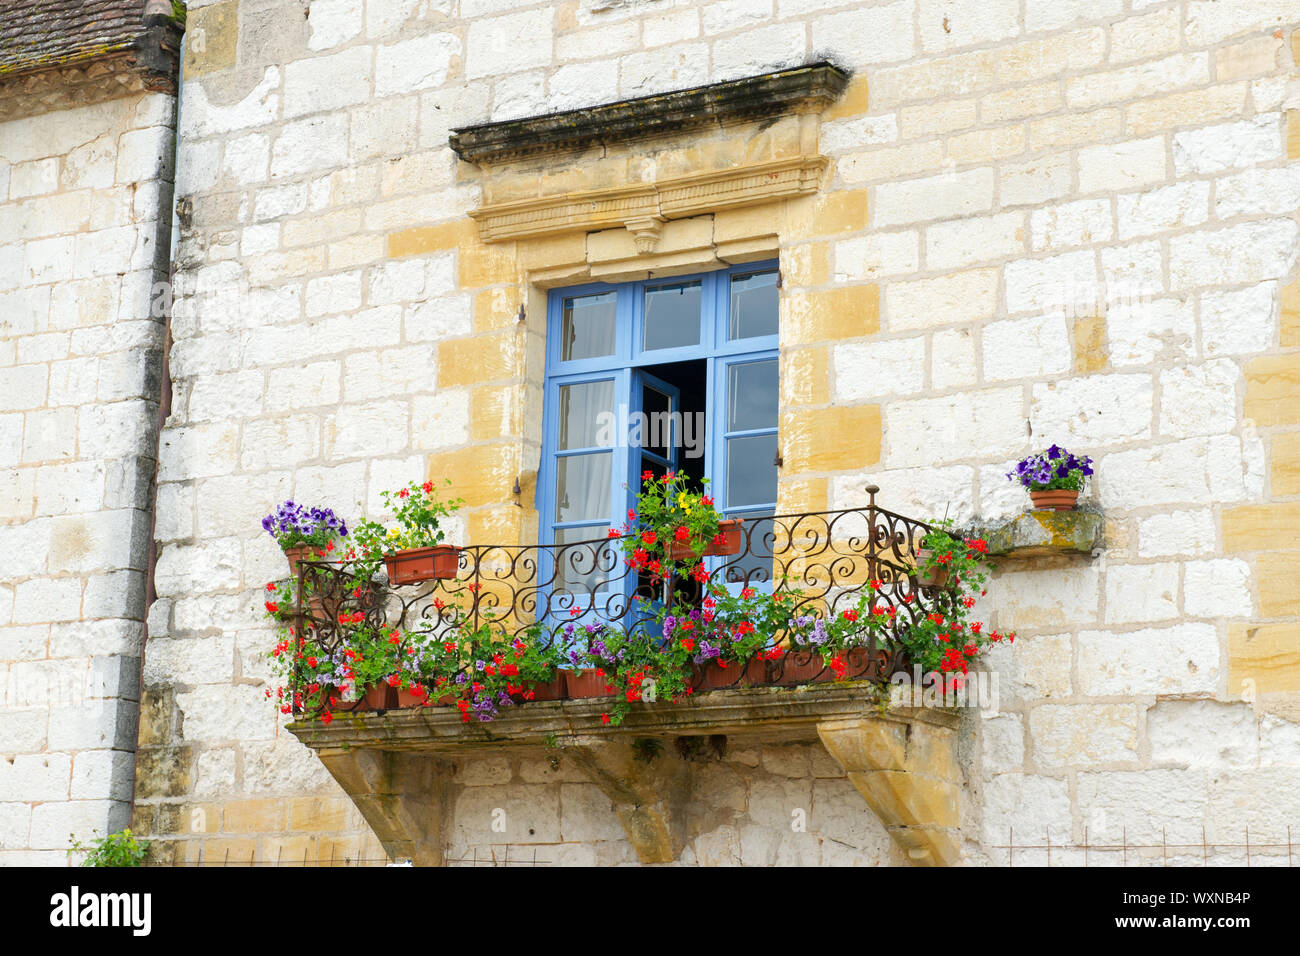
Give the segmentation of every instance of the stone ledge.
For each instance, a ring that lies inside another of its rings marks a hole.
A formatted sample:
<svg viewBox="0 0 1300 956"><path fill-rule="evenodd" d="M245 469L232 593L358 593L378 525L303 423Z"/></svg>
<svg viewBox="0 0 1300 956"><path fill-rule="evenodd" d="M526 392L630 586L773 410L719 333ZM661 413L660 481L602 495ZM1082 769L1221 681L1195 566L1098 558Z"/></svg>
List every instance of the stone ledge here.
<svg viewBox="0 0 1300 956"><path fill-rule="evenodd" d="M538 747L551 737L560 742L577 739L623 739L635 737L719 734L755 740L769 739L782 742L817 741L817 725L826 721L869 717L898 722L922 721L944 727L956 727L957 714L940 710L897 708L880 711L876 686L865 682L849 682L841 684L818 684L800 688L764 687L710 691L677 703L635 704L618 728L600 722L608 706L603 699L529 703L505 712L488 724L464 723L455 708L438 707L360 714L340 714L328 725L315 721L296 721L286 728L314 751L352 748L411 751L448 755Z"/></svg>
<svg viewBox="0 0 1300 956"><path fill-rule="evenodd" d="M1101 512L1080 510L1064 512L1041 510L1032 510L988 527L979 529L978 533L987 541L989 556L1016 558L1029 558L1050 555L1092 555L1103 546L1104 516Z"/></svg>
<svg viewBox="0 0 1300 956"><path fill-rule="evenodd" d="M827 62L674 92L650 96L589 108L454 129L449 143L461 159L474 163L492 163L534 154L575 150L655 136L737 120L824 107L838 97L846 87L850 75Z"/></svg>

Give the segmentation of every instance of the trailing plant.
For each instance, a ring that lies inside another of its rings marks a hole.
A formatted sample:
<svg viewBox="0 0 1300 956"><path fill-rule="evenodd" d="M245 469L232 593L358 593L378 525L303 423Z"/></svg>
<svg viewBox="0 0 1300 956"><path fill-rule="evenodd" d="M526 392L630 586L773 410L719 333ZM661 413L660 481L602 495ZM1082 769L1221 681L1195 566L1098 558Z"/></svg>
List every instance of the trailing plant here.
<svg viewBox="0 0 1300 956"><path fill-rule="evenodd" d="M80 865L84 867L138 867L142 865L150 846L150 841L138 839L129 827L120 831L93 840L88 844L82 844L75 835L70 835L70 853L87 853Z"/></svg>
<svg viewBox="0 0 1300 956"><path fill-rule="evenodd" d="M438 497L433 481L413 482L395 491L381 491L386 508L395 516L396 522L391 528L366 518L357 526L355 540L361 556L376 558L404 550L436 546L444 540L445 534L441 522L455 513L464 502L458 498L443 501ZM445 483L450 486L449 478Z"/></svg>
<svg viewBox="0 0 1300 956"><path fill-rule="evenodd" d="M620 546L628 566L649 573L655 580L672 572L682 560L694 567L710 543L723 544L719 531L720 519L712 498L703 491L692 490L684 473L670 471L658 478L650 470L642 473L642 484L635 509L628 510L628 520L621 529L610 529L609 536L620 538ZM688 559L672 558L672 548L674 544L688 548L694 555Z"/></svg>
<svg viewBox="0 0 1300 956"><path fill-rule="evenodd" d="M1079 457L1054 444L1045 451L1026 457L1017 463L1015 470L1007 473L1007 479L1020 483L1028 491L1063 490L1082 491L1088 478L1094 474L1091 457L1085 456Z"/></svg>

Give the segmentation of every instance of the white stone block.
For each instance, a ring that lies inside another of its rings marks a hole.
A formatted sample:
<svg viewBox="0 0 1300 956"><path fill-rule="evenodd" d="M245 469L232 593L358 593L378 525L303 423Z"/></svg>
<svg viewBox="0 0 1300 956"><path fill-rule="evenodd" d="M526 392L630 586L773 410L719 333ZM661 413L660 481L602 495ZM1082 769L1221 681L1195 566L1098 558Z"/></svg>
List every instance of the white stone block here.
<svg viewBox="0 0 1300 956"><path fill-rule="evenodd" d="M912 273L920 269L919 234L915 231L876 233L839 241L834 244L834 277L836 282L850 282L876 279L886 276Z"/></svg>
<svg viewBox="0 0 1300 956"><path fill-rule="evenodd" d="M272 370L266 393L267 410L276 412L284 410L336 405L341 395L341 363L337 361L326 361L294 367L283 367ZM255 431L255 436L262 438L279 433L277 429L269 432ZM305 431L297 430L305 441Z"/></svg>
<svg viewBox="0 0 1300 956"><path fill-rule="evenodd" d="M413 91L441 87L446 82L452 61L461 54L460 40L455 33L433 33L378 48L376 52L375 79L375 93L380 97L396 95ZM536 37L521 35L517 41L527 48L536 46ZM471 25L471 51L473 51L473 25ZM549 62L549 36L547 42Z"/></svg>
<svg viewBox="0 0 1300 956"><path fill-rule="evenodd" d="M180 136L182 142L264 125L276 120L279 109L280 70L275 66L268 66L259 82L239 102L226 106L216 105L210 102L202 80L191 80L185 83L182 97L188 107L180 113Z"/></svg>
<svg viewBox="0 0 1300 956"><path fill-rule="evenodd" d="M1247 168L1284 158L1280 113L1265 113L1252 119L1175 133L1173 139L1173 153L1175 173L1179 178L1191 175L1216 173L1233 168Z"/></svg>
<svg viewBox="0 0 1300 956"><path fill-rule="evenodd" d="M1183 570L1184 610L1188 616L1215 619L1233 617L1249 617L1254 613L1251 584L1250 566L1242 559L1224 559L1187 562Z"/></svg>
<svg viewBox="0 0 1300 956"><path fill-rule="evenodd" d="M434 347L429 344L377 352L354 354L345 360L343 374L343 399L348 402L380 398L405 398L413 393L433 391L436 384L436 369Z"/></svg>
<svg viewBox="0 0 1300 956"><path fill-rule="evenodd" d="M184 480L230 473L238 460L238 427L235 423L220 422L164 431L160 441L159 480Z"/></svg>
<svg viewBox="0 0 1300 956"><path fill-rule="evenodd" d="M1057 314L995 322L984 327L982 334L984 376L986 380L993 381L1062 374L1071 368L1071 350L1069 336L1064 319Z"/></svg>
<svg viewBox="0 0 1300 956"><path fill-rule="evenodd" d="M320 277L307 282L304 302L306 314L310 317L347 312L360 308L362 299L361 271L355 271Z"/></svg>
<svg viewBox="0 0 1300 956"><path fill-rule="evenodd" d="M1011 841L1040 845L1049 839L1059 844L1071 839L1073 824L1068 782L1043 776L1017 773L1005 773L994 776L984 784L982 835L983 843L992 860L999 865L1007 862L1007 847Z"/></svg>
<svg viewBox="0 0 1300 956"><path fill-rule="evenodd" d="M1067 154L1045 156L1023 164L1000 166L998 173L998 190L1001 205L1005 207L1023 205L1036 205L1066 196L1071 192L1073 171L1071 157Z"/></svg>
<svg viewBox="0 0 1300 956"><path fill-rule="evenodd" d="M921 392L925 386L926 344L923 335L910 338L832 346L834 377L833 401L848 403L875 399L887 395L907 395Z"/></svg>
<svg viewBox="0 0 1300 956"><path fill-rule="evenodd" d="M991 216L967 218L932 224L926 230L925 260L927 269L947 270L960 268L1022 254L1025 248L1025 216L1021 213L1002 213Z"/></svg>
<svg viewBox="0 0 1300 956"><path fill-rule="evenodd" d="M67 801L72 764L72 756L62 753L44 753L40 754L21 754L14 756L13 760L0 760L0 801Z"/></svg>
<svg viewBox="0 0 1300 956"><path fill-rule="evenodd" d="M920 221L950 219L988 210L992 206L994 183L993 168L985 167L957 172L947 172L937 176L884 183L876 187L873 223L878 228Z"/></svg>
<svg viewBox="0 0 1300 956"><path fill-rule="evenodd" d="M1215 436L1208 438L1194 438L1146 448L1115 452L1101 456L1097 466L1102 507L1122 509L1166 505L1206 504L1216 501L1238 501L1247 496L1247 461L1237 436Z"/></svg>
<svg viewBox="0 0 1300 956"><path fill-rule="evenodd" d="M820 148L829 154L860 149L866 146L896 142L898 135L897 114L887 114L882 116L872 116L834 121L822 126L819 135Z"/></svg>
<svg viewBox="0 0 1300 956"><path fill-rule="evenodd" d="M371 96L372 52L371 47L356 47L336 53L288 63L285 67L284 116L292 118L312 113L337 110L366 101Z"/></svg>
<svg viewBox="0 0 1300 956"><path fill-rule="evenodd" d="M442 297L406 307L404 311L404 330L407 341L433 342L468 334L473 332L472 301L468 294Z"/></svg>
<svg viewBox="0 0 1300 956"><path fill-rule="evenodd" d="M838 49L847 58L852 66L863 66L902 61L915 54L914 24L914 6L907 0L901 0L887 5L852 9L842 12L831 13L813 20L811 24L812 49Z"/></svg>
<svg viewBox="0 0 1300 956"><path fill-rule="evenodd" d="M1166 438L1185 438L1191 436L1230 432L1237 424L1237 387L1241 374L1236 362L1220 359L1193 366L1181 366L1160 372L1159 378L1161 395L1160 434Z"/></svg>
<svg viewBox="0 0 1300 956"><path fill-rule="evenodd" d="M1032 249L1037 252L1050 251L1108 241L1113 233L1111 206L1108 198L1081 200L1035 210L1031 216Z"/></svg>
<svg viewBox="0 0 1300 956"><path fill-rule="evenodd" d="M358 35L363 28L363 0L314 0L308 11L308 25L310 32L308 48L314 51L324 50L337 46Z"/></svg>
<svg viewBox="0 0 1300 956"><path fill-rule="evenodd" d="M1061 312L1079 302L1097 301L1101 299L1095 255L1091 250L1082 250L1041 259L1023 259L1010 262L1004 267L1006 304L1009 313L1047 310Z"/></svg>
<svg viewBox="0 0 1300 956"><path fill-rule="evenodd" d="M297 467L318 457L320 446L320 422L314 415L298 415L252 421L245 424L242 433L240 462L243 468L249 471L259 471L275 467ZM332 384L337 393L337 370ZM290 402L295 393L292 389L288 391ZM184 537L183 533L174 537Z"/></svg>
<svg viewBox="0 0 1300 956"><path fill-rule="evenodd" d="M1078 158L1079 174L1079 191L1084 194L1101 191L1130 189L1165 181L1167 174L1166 149L1164 136L1157 136L1118 144L1087 147L1079 150Z"/></svg>
<svg viewBox="0 0 1300 956"><path fill-rule="evenodd" d="M1014 387L989 389L951 396L891 402L884 408L888 451L884 463L889 467L926 466L933 464L935 447L945 448L944 459L948 461L1004 454L1022 445L1024 440L1023 388Z"/></svg>
<svg viewBox="0 0 1300 956"><path fill-rule="evenodd" d="M736 79L797 65L805 60L807 50L805 32L801 29L791 29L790 25L780 24L765 27L753 28L717 39L713 44L711 55L712 74L715 80ZM827 150L836 148L828 145Z"/></svg>
<svg viewBox="0 0 1300 956"><path fill-rule="evenodd" d="M199 483L196 494L197 500L198 534L203 540L224 536L240 536L260 532L260 522L264 515L272 512L278 503L291 497L291 477L289 471L275 471L252 476L228 476L206 479ZM281 462L288 466L292 462Z"/></svg>
<svg viewBox="0 0 1300 956"><path fill-rule="evenodd" d="M128 751L114 750L86 750L76 754L74 758L69 796L71 800L96 800L109 799L119 801L131 801L133 788L134 754Z"/></svg>
<svg viewBox="0 0 1300 956"><path fill-rule="evenodd" d="M1288 218L1248 222L1212 232L1202 231L1170 238L1170 279L1172 290L1215 285L1232 285L1286 276L1294 266L1298 230L1295 222Z"/></svg>
<svg viewBox="0 0 1300 956"><path fill-rule="evenodd" d="M466 389L444 389L433 395L412 397L411 444L413 449L427 451L458 446L469 442L470 398Z"/></svg>
<svg viewBox="0 0 1300 956"><path fill-rule="evenodd" d="M155 582L159 596L179 596L195 592L239 588L242 584L241 547L237 538L209 539L193 546L179 545L165 546L160 549L155 572Z"/></svg>
<svg viewBox="0 0 1300 956"><path fill-rule="evenodd" d="M1035 765L1039 770L1115 762L1132 763L1138 760L1138 735L1139 709L1135 704L1047 704L1035 707L1029 712L1029 728Z"/></svg>
<svg viewBox="0 0 1300 956"><path fill-rule="evenodd" d="M1214 552L1217 538L1213 513L1207 509L1176 511L1140 519L1138 533L1138 553L1140 557L1149 557L1208 554Z"/></svg>
<svg viewBox="0 0 1300 956"><path fill-rule="evenodd" d="M124 132L119 138L116 171L116 182L121 185L147 182L158 179L167 180L172 179L175 144L173 131L170 127L161 126Z"/></svg>
<svg viewBox="0 0 1300 956"><path fill-rule="evenodd" d="M878 505L897 513L938 518L946 516L958 522L970 520L973 516L970 502L974 470L966 466L952 466L885 470L873 469L862 475L843 476L831 478L831 507L839 509L864 509L869 501L864 487L872 482L882 489L878 499Z"/></svg>
<svg viewBox="0 0 1300 956"><path fill-rule="evenodd" d="M934 332L931 347L931 384L936 390L973 385L977 379L973 336L969 329L953 329Z"/></svg>
<svg viewBox="0 0 1300 956"><path fill-rule="evenodd" d="M376 455L400 452L408 448L410 408L407 401L387 401L351 406L340 406L335 414L326 418L324 424L325 454L335 460L350 458L370 458Z"/></svg>
<svg viewBox="0 0 1300 956"><path fill-rule="evenodd" d="M1111 362L1118 367L1147 365L1157 361L1184 361L1194 358L1196 351L1196 322L1193 301L1189 298L1165 298L1149 299L1137 297L1116 302L1107 311L1107 336Z"/></svg>
<svg viewBox="0 0 1300 956"><path fill-rule="evenodd" d="M211 744L236 741L253 741L269 739L274 736L275 724L267 717L273 708L261 687L220 684L208 684L178 693L176 697L177 707L184 722L186 740L198 743Z"/></svg>
<svg viewBox="0 0 1300 956"><path fill-rule="evenodd" d="M1144 192L1121 195L1118 199L1119 238L1125 240L1203 223L1208 217L1210 183L1202 181L1189 181Z"/></svg>
<svg viewBox="0 0 1300 956"><path fill-rule="evenodd" d="M884 290L887 324L891 332L924 329L947 325L968 325L973 321L991 316L997 311L998 276L996 269L982 269L911 281L888 282Z"/></svg>
<svg viewBox="0 0 1300 956"><path fill-rule="evenodd" d="M1218 686L1220 659L1217 631L1212 624L1184 623L1168 627L1123 632L1105 631L1082 631L1078 638L1078 671L1081 692L1091 696L1214 693Z"/></svg>
<svg viewBox="0 0 1300 956"><path fill-rule="evenodd" d="M1127 565L1109 564L1105 578L1107 624L1125 624L1158 622L1178 618L1179 566L1175 561L1155 564Z"/></svg>
<svg viewBox="0 0 1300 956"><path fill-rule="evenodd" d="M981 746L981 767L985 775L1021 771L1025 765L1024 721L1020 715L1004 713L979 722L979 730Z"/></svg>
<svg viewBox="0 0 1300 956"><path fill-rule="evenodd" d="M1114 374L1062 379L1034 385L1031 412L1032 433L1073 448L1142 440L1151 437L1154 394L1151 376Z"/></svg>
<svg viewBox="0 0 1300 956"><path fill-rule="evenodd" d="M1201 327L1201 347L1206 357L1259 353L1271 348L1277 323L1276 314L1277 282L1264 282L1242 289L1204 292L1200 297Z"/></svg>
<svg viewBox="0 0 1300 956"><path fill-rule="evenodd" d="M258 132L245 136L232 139L225 144L222 167L222 172L242 185L264 181L267 177L269 158L269 138L265 135Z"/></svg>
<svg viewBox="0 0 1300 956"><path fill-rule="evenodd" d="M1051 571L1022 571L1000 572L990 586L988 598L997 615L999 630L1059 628L1090 624L1099 620L1100 571L1094 566L1073 567Z"/></svg>
<svg viewBox="0 0 1300 956"><path fill-rule="evenodd" d="M304 173L341 167L347 164L347 146L348 116L340 111L285 124L276 138L272 152L270 171L272 178L296 176Z"/></svg>
<svg viewBox="0 0 1300 956"><path fill-rule="evenodd" d="M469 24L466 52L466 75L471 79L549 66L552 62L554 11L548 8L526 11L503 16L475 20Z"/></svg>

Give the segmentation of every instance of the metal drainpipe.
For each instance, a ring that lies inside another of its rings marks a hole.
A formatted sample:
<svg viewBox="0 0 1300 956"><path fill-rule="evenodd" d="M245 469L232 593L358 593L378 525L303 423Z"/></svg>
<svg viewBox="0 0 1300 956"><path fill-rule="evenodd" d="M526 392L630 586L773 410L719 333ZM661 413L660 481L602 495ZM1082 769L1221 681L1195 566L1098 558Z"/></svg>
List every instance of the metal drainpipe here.
<svg viewBox="0 0 1300 956"><path fill-rule="evenodd" d="M155 468L150 490L149 515L149 545L145 585L145 605L139 661L137 712L142 716L144 700L144 669L149 637L148 620L149 611L156 598L155 573L158 549L155 534L158 492L158 462L160 455L162 431L171 409L172 383L170 375L171 319L179 228L179 218L176 206L175 186L179 169L180 123L184 69L184 40L178 53L172 152L172 187L169 198L170 220L168 231L168 266L166 304L162 318L164 329L161 359L160 389L155 450ZM139 745L139 722L138 718L136 744L132 754L130 814L134 815Z"/></svg>

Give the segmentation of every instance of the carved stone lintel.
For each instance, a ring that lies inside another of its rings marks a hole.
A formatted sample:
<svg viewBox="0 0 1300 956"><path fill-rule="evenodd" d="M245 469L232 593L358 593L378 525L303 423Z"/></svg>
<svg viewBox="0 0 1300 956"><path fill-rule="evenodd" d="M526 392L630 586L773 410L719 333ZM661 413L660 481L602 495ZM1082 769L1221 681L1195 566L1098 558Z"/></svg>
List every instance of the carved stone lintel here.
<svg viewBox="0 0 1300 956"><path fill-rule="evenodd" d="M441 866L445 860L445 816L447 808L447 789L452 767L445 761L423 754L363 749L319 750L321 761L351 798L392 860L409 859L417 866Z"/></svg>
<svg viewBox="0 0 1300 956"><path fill-rule="evenodd" d="M651 748L620 740L602 740L587 738L566 745L565 749L593 783L609 798L628 838L642 863L666 863L675 861L685 845L685 806L689 798L690 776L688 765L678 753L661 745Z"/></svg>
<svg viewBox="0 0 1300 956"><path fill-rule="evenodd" d="M962 778L953 753L953 729L922 722L898 722L864 718L828 720L818 725L818 733L830 754L836 760L914 866L954 865L960 862L959 801Z"/></svg>

